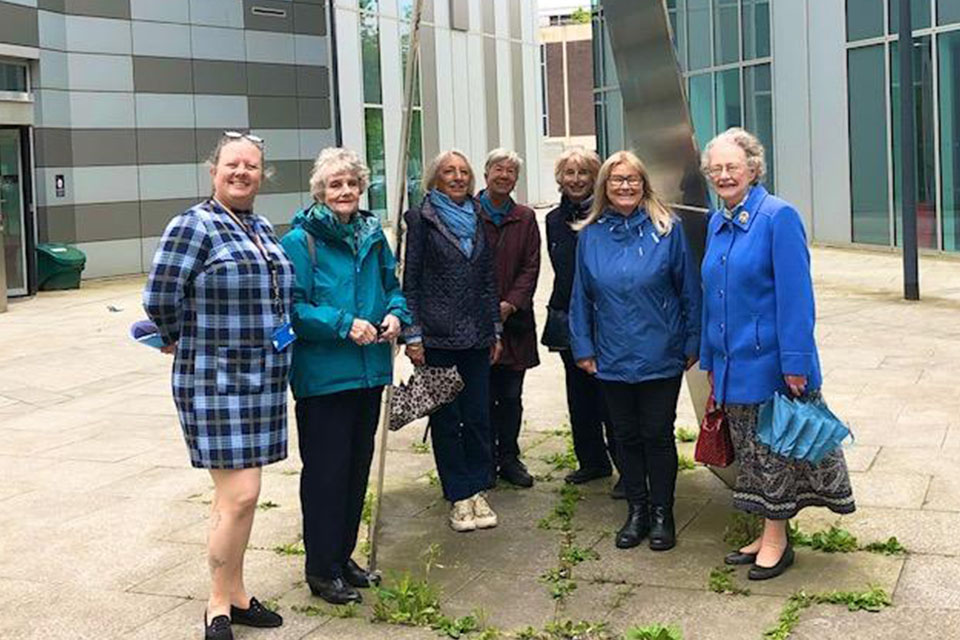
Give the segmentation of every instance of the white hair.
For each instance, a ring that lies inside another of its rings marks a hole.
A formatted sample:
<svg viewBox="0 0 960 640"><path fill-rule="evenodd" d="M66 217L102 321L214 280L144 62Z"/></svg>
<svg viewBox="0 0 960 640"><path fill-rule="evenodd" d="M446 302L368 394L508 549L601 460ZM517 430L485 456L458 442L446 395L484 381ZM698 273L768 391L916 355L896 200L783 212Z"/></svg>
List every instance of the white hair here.
<svg viewBox="0 0 960 640"><path fill-rule="evenodd" d="M705 174L709 167L709 159L713 146L718 143L728 143L740 147L745 153L748 167L755 171L755 176L752 184L757 184L761 182L766 173L765 151L763 145L756 136L740 127L732 127L713 138L705 147L701 155L701 169Z"/></svg>
<svg viewBox="0 0 960 640"><path fill-rule="evenodd" d="M311 173L309 183L311 194L315 201L322 202L325 197L325 190L327 181L331 176L344 172L352 174L358 179L361 193L365 192L369 183L370 171L355 151L337 147L330 147L322 150L315 161Z"/></svg>

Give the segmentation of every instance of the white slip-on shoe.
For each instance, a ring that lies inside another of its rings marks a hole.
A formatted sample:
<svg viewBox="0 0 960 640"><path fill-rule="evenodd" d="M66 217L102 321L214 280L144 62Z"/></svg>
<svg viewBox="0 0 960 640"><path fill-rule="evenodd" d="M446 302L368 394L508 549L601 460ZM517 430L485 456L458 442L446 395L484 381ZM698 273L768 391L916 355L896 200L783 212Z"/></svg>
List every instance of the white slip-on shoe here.
<svg viewBox="0 0 960 640"><path fill-rule="evenodd" d="M498 523L498 519L497 515L492 509L481 492L472 497L473 503L473 512L475 519L476 528L483 529L496 527Z"/></svg>
<svg viewBox="0 0 960 640"><path fill-rule="evenodd" d="M475 530L477 526L474 513L472 498L466 499L454 502L451 508L449 519L450 525L453 530L459 532L466 532Z"/></svg>

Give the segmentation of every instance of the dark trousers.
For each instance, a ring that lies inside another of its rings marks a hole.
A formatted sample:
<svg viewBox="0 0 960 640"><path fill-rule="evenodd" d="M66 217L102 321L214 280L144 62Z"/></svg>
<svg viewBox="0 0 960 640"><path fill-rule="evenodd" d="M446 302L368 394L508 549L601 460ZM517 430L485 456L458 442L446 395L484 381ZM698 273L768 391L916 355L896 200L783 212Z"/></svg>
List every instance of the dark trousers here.
<svg viewBox="0 0 960 640"><path fill-rule="evenodd" d="M494 481L493 474L492 437L489 418L489 382L490 368L488 348L460 350L451 350L426 348L426 365L445 367L456 366L465 386L456 399L430 415L429 425L437 470L445 498L452 502L463 500L491 487Z"/></svg>
<svg viewBox="0 0 960 640"><path fill-rule="evenodd" d="M518 441L521 428L523 407L521 399L525 370L518 371L495 365L490 368L490 419L494 441L494 453L496 465L500 466L518 460L520 452Z"/></svg>
<svg viewBox="0 0 960 640"><path fill-rule="evenodd" d="M303 463L300 490L307 575L330 579L342 576L342 568L353 553L364 504L379 418L382 387L346 391L300 399L295 403L300 455Z"/></svg>
<svg viewBox="0 0 960 640"><path fill-rule="evenodd" d="M673 507L678 464L678 459L674 436L676 408L681 382L681 376L671 378L652 380L635 384L618 382L600 381L616 435L618 448L619 466L628 502L632 505L651 504L655 506Z"/></svg>
<svg viewBox="0 0 960 640"><path fill-rule="evenodd" d="M578 368L570 350L562 350L560 355L564 364L567 402L575 453L581 469L607 471L611 469L611 458L617 466L616 439L613 428L609 418L599 380Z"/></svg>

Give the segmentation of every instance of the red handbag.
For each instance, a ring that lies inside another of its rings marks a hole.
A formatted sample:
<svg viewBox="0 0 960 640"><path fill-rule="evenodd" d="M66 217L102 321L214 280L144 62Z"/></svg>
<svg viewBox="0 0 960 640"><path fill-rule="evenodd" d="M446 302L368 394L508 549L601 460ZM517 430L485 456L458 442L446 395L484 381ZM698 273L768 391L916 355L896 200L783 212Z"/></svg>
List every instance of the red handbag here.
<svg viewBox="0 0 960 640"><path fill-rule="evenodd" d="M733 445L725 412L716 403L714 395L711 389L703 420L700 427L700 433L696 444L694 457L697 462L718 467L727 467L733 462L735 458Z"/></svg>

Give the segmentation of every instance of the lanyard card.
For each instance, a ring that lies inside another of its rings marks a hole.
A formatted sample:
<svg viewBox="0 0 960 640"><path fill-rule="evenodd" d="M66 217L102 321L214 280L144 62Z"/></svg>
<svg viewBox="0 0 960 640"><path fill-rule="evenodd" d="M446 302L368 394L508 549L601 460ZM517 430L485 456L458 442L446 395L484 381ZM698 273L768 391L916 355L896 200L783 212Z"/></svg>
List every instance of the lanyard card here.
<svg viewBox="0 0 960 640"><path fill-rule="evenodd" d="M270 338L276 351L281 352L283 351L296 340L296 335L290 322L286 322L276 329Z"/></svg>

